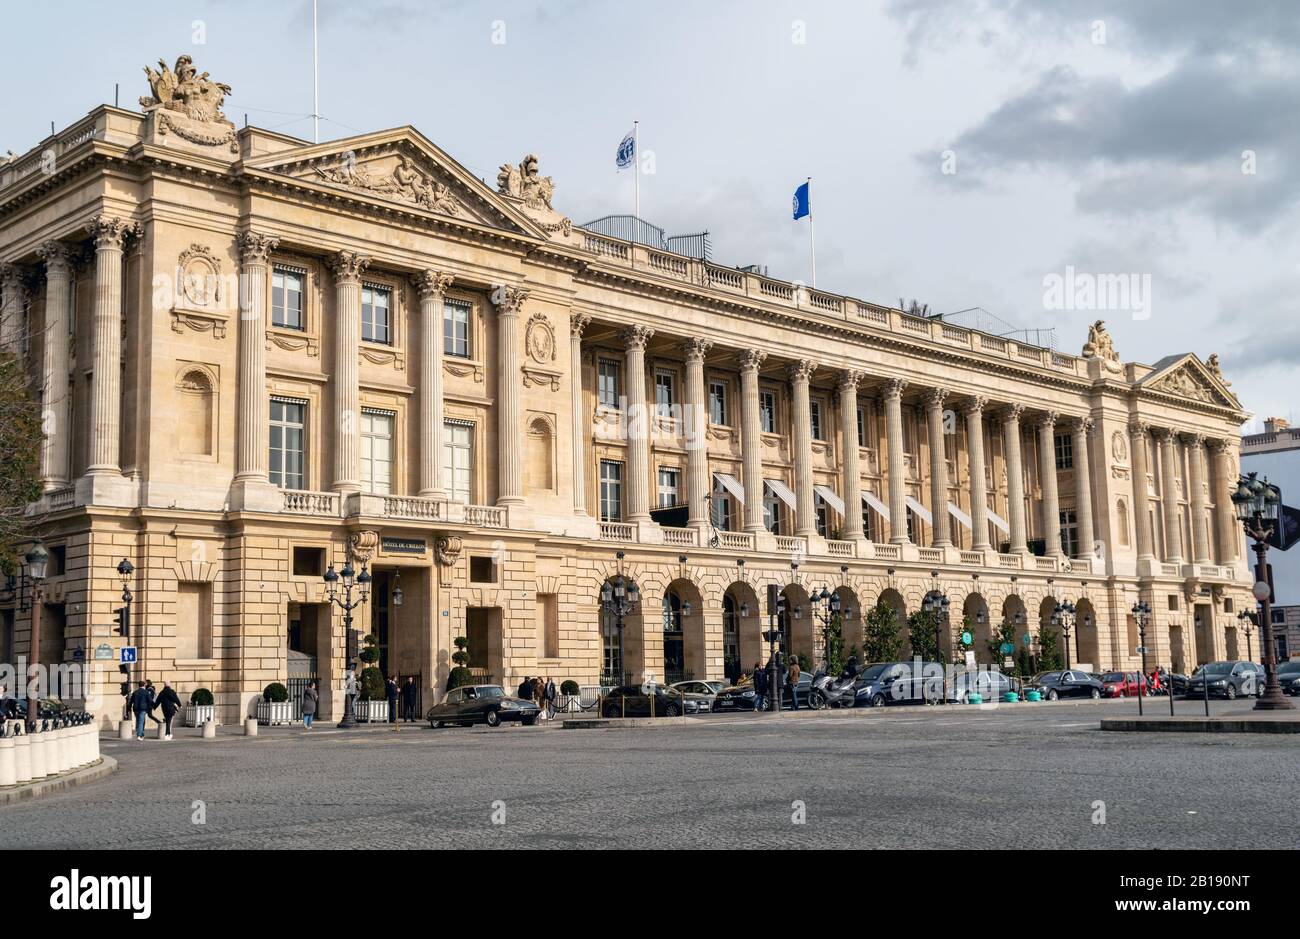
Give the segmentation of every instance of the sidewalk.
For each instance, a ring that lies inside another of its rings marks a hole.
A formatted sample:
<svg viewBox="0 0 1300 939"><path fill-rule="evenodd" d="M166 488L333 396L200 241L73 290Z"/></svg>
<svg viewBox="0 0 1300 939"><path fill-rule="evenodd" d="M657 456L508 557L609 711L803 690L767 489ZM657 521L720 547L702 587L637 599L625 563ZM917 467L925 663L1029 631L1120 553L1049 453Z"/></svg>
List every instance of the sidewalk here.
<svg viewBox="0 0 1300 939"><path fill-rule="evenodd" d="M1277 733L1300 733L1300 709L1287 711L1258 711L1249 708L1208 717L1204 716L1156 714L1101 719L1100 728L1106 731L1162 732Z"/></svg>

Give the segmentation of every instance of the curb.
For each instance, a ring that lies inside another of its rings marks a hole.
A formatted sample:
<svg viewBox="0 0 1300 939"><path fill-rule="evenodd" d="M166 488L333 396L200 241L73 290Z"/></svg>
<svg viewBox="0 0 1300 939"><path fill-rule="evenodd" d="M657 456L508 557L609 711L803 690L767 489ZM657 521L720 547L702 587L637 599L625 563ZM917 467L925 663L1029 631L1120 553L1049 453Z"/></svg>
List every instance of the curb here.
<svg viewBox="0 0 1300 939"><path fill-rule="evenodd" d="M111 757L102 754L99 762L67 775L23 785L0 791L0 806L12 804L96 781L109 775L117 770L119 763Z"/></svg>
<svg viewBox="0 0 1300 939"><path fill-rule="evenodd" d="M1212 718L1195 718L1132 719L1104 719L1100 721L1100 729L1104 731L1205 733L1300 734L1300 721L1290 720L1283 721L1275 720Z"/></svg>

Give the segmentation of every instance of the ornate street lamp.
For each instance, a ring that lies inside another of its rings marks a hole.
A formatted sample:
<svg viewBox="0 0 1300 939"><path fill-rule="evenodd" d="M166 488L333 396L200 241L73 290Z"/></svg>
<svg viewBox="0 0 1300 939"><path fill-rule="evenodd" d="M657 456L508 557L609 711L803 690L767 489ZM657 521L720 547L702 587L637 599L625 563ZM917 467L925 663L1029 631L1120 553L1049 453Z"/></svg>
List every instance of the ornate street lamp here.
<svg viewBox="0 0 1300 939"><path fill-rule="evenodd" d="M922 605L924 611L933 615L935 623L936 656L942 667L941 633L948 623L950 603L949 598L936 587L925 596ZM946 683L942 683L938 703L942 705L946 703L946 695L943 690ZM937 571L931 574L937 580Z"/></svg>
<svg viewBox="0 0 1300 939"><path fill-rule="evenodd" d="M1263 696L1256 701L1254 708L1260 710L1286 710L1294 707L1283 695L1277 679L1276 649L1271 622L1271 589L1267 581L1267 562L1268 540L1274 530L1279 511L1280 497L1275 488L1252 472L1240 479L1236 490L1231 499L1247 536L1253 540L1256 557L1255 575L1256 581L1251 591L1258 602L1259 625L1261 630L1262 656L1266 682Z"/></svg>
<svg viewBox="0 0 1300 939"><path fill-rule="evenodd" d="M1070 667L1069 638L1070 630L1074 626L1077 609L1074 603L1069 600L1064 603L1058 603L1054 609L1051 619L1052 624L1061 628L1063 635L1064 657L1064 666L1067 671Z"/></svg>
<svg viewBox="0 0 1300 939"><path fill-rule="evenodd" d="M1142 601L1138 601L1131 609L1139 634L1139 650L1141 657L1142 676L1139 685L1138 699L1139 703L1139 716L1143 714L1143 705L1141 689L1142 682L1146 681L1146 653L1145 636L1146 628L1151 611L1149 605ZM1170 694L1172 707L1172 691Z"/></svg>
<svg viewBox="0 0 1300 939"><path fill-rule="evenodd" d="M27 576L32 585L31 598L32 617L30 634L27 697L27 722L29 731L37 731L39 720L39 681L33 680L39 677L41 616L44 596L43 584L47 573L49 553L38 539L25 556Z"/></svg>
<svg viewBox="0 0 1300 939"><path fill-rule="evenodd" d="M641 598L637 584L625 576L621 571L602 585L600 599L603 612L614 619L618 637L620 678L624 684L629 683L628 675L622 673L622 655L625 618L635 612L639 606ZM683 615L689 615L689 604L683 604ZM620 551L616 555L621 564L625 554Z"/></svg>
<svg viewBox="0 0 1300 939"><path fill-rule="evenodd" d="M831 593L825 585L819 592L815 591L810 595L810 608L812 617L822 625L823 637L823 658L829 666L829 647L832 622L835 616L840 615L847 619L852 616L852 608L843 606L839 593Z"/></svg>
<svg viewBox="0 0 1300 939"><path fill-rule="evenodd" d="M338 573L331 562L322 578L326 585L327 600L343 609L348 662L344 665L350 680L355 668L356 651L352 639L353 610L368 601L372 580L366 562L362 563L359 574L353 567L349 558ZM345 691L344 716L337 726L341 729L350 729L356 726L353 699L354 695ZM357 590L357 598L353 599L353 590ZM342 596L338 595L341 584Z"/></svg>
<svg viewBox="0 0 1300 939"><path fill-rule="evenodd" d="M1248 647L1248 660L1253 662L1253 652L1251 643L1253 628L1255 624L1254 613L1243 610L1238 615L1238 620L1241 625L1247 641Z"/></svg>

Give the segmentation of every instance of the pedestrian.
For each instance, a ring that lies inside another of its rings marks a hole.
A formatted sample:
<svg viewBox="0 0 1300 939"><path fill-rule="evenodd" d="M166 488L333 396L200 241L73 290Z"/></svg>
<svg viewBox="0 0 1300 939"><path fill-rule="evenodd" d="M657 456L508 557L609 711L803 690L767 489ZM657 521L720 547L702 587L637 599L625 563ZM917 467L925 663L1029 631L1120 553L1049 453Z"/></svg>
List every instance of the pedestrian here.
<svg viewBox="0 0 1300 939"><path fill-rule="evenodd" d="M531 690L532 692L531 698L538 707L540 711L544 706L544 684L541 677L534 677Z"/></svg>
<svg viewBox="0 0 1300 939"><path fill-rule="evenodd" d="M136 740L144 740L146 718L152 705L152 701L145 681L141 680L137 684L137 689L131 696L129 700L130 711L134 716Z"/></svg>
<svg viewBox="0 0 1300 939"><path fill-rule="evenodd" d="M158 725L162 723L153 713L157 706L157 693L152 681L146 679L146 686L150 700L150 704L148 714L148 718Z"/></svg>
<svg viewBox="0 0 1300 939"><path fill-rule="evenodd" d="M169 681L164 681L164 686L156 700L156 705L162 709L165 723L164 730L164 740L172 740L172 723L175 716L181 708L181 702L176 692Z"/></svg>
<svg viewBox="0 0 1300 939"><path fill-rule="evenodd" d="M396 724L397 720L399 691L400 687L396 676L390 675L387 680L386 685L386 692L388 707L388 722Z"/></svg>
<svg viewBox="0 0 1300 939"><path fill-rule="evenodd" d="M526 700L531 700L532 679L526 675L521 682L517 689L517 697Z"/></svg>
<svg viewBox="0 0 1300 939"><path fill-rule="evenodd" d="M319 698L316 682L308 683L303 692L302 710L304 725L307 730L312 729Z"/></svg>
<svg viewBox="0 0 1300 939"><path fill-rule="evenodd" d="M798 711L798 700L797 696L798 684L800 676L800 666L797 658L792 655L788 673L792 708Z"/></svg>
<svg viewBox="0 0 1300 939"><path fill-rule="evenodd" d="M404 720L407 722L411 722L417 719L416 711L417 707L417 698L419 689L414 680L414 676L409 676L403 690Z"/></svg>
<svg viewBox="0 0 1300 939"><path fill-rule="evenodd" d="M544 689L544 696L547 711L553 711L554 709L558 694L556 686L552 678L549 675L546 679Z"/></svg>
<svg viewBox="0 0 1300 939"><path fill-rule="evenodd" d="M768 683L768 678L760 662L756 662L754 666L752 680L755 696L755 705L754 710L759 711L765 709Z"/></svg>

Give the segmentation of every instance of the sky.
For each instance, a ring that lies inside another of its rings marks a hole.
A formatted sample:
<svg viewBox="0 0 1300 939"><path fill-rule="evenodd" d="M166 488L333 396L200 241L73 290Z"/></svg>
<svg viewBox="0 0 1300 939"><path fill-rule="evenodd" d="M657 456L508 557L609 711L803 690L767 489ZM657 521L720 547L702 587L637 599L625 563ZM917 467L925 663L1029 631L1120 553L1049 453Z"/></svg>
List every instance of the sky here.
<svg viewBox="0 0 1300 939"><path fill-rule="evenodd" d="M1150 364L1171 353L1217 354L1255 429L1266 415L1300 418L1295 389L1300 372L1300 228L1295 224L1300 192L1300 6L1291 0L656 0L651 4L584 0L319 0L320 140L410 124L493 185L498 167L534 152L556 185L555 206L577 222L633 210L633 174L615 168L617 144L638 120L642 154L641 215L672 234L707 230L719 264L764 264L774 277L810 279L809 223L790 219L793 189L812 176L818 288L886 304L915 299L946 315L977 307L1020 329L1054 329L1057 348L1078 354L1092 321L1104 318L1122 358ZM120 92L124 108L149 91L141 68L183 53L234 90L224 107L230 119L312 139L311 0L177 0L164 4L45 1L6 11L9 34L47 39L10 44L0 62L0 80L10 92L0 110L0 149L22 153ZM1063 302L1048 285L1117 282L1133 291Z"/></svg>

